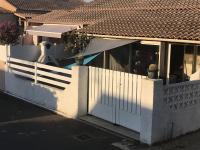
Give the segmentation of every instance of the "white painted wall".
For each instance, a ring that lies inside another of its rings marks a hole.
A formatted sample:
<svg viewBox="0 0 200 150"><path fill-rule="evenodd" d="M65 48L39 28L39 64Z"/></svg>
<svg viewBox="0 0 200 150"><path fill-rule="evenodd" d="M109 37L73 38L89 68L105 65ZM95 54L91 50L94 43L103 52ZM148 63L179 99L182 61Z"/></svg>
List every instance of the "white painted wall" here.
<svg viewBox="0 0 200 150"><path fill-rule="evenodd" d="M185 82L177 84L168 85L164 86L162 83L162 80L154 80L144 79L143 82L143 95L142 93L141 128L140 141L145 143L150 144L163 141L177 137L196 130L200 129L200 93L199 95L200 87L200 81L195 81Z"/></svg>
<svg viewBox="0 0 200 150"><path fill-rule="evenodd" d="M171 125L171 136L172 138L200 129L200 82L199 80L197 81L192 81L169 85L163 87L163 97L162 101L163 105L166 109L163 113L168 114L168 118L169 122Z"/></svg>
<svg viewBox="0 0 200 150"><path fill-rule="evenodd" d="M65 90L63 90L56 88L33 82L15 75L15 74L8 72L6 72L5 81L5 86L6 92L23 99L31 103L45 108L70 118L76 118L83 115L86 115L87 111L87 67L76 67L72 69L72 83L67 86ZM81 88L82 90L79 89Z"/></svg>
<svg viewBox="0 0 200 150"><path fill-rule="evenodd" d="M6 67L7 53L8 46L6 45L0 45L0 90L3 91L5 90L5 73Z"/></svg>
<svg viewBox="0 0 200 150"><path fill-rule="evenodd" d="M0 21L10 21L17 22L17 17L12 14L2 14L1 12L0 17Z"/></svg>
<svg viewBox="0 0 200 150"><path fill-rule="evenodd" d="M200 129L200 81L192 81L169 85L163 85L162 80L158 80L142 79L141 102L141 116L140 137L140 141L148 144L152 144L158 142L166 140ZM87 105L88 81L88 67L78 66L72 68L72 82L67 86L65 90L62 90L23 79L9 72L6 72L5 79L5 87L6 91L29 102L40 106L45 108L56 112L70 118L76 118L83 115L87 115ZM1 60L6 58L4 56L0 56Z"/></svg>
<svg viewBox="0 0 200 150"><path fill-rule="evenodd" d="M10 53L11 54L10 56L14 58L30 61L34 62L38 60L42 63L46 61L42 61L45 59L45 56L50 56L54 59L57 59L62 60L62 59L67 57L68 55L69 54L65 51L64 50L64 44L50 44L52 45L50 49L46 49L45 44L47 43L46 42L42 43L41 42L40 46L32 45L22 45L20 44L11 46Z"/></svg>
<svg viewBox="0 0 200 150"><path fill-rule="evenodd" d="M6 62L7 58L7 47L9 46L5 45L0 45L0 61L2 61Z"/></svg>
<svg viewBox="0 0 200 150"><path fill-rule="evenodd" d="M38 46L32 45L19 45L21 44L17 45L11 46L10 52L10 56L14 58L25 60L34 62L35 61L39 58L41 51L40 53L40 48Z"/></svg>
<svg viewBox="0 0 200 150"><path fill-rule="evenodd" d="M62 59L67 57L67 55L68 55L66 51L64 51L65 47L64 44L56 44L55 42L54 47L54 54L55 58L62 60Z"/></svg>

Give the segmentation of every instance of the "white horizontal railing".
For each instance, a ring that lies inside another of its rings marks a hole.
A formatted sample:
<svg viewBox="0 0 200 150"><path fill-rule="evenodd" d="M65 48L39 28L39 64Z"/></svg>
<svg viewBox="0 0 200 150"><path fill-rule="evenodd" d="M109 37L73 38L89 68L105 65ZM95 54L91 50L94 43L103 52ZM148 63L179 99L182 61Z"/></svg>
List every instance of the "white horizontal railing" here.
<svg viewBox="0 0 200 150"><path fill-rule="evenodd" d="M8 67L8 71L14 74L27 78L34 80L35 83L45 84L50 86L54 86L64 88L66 88L67 85L71 83L72 79L72 71L67 69L60 68L47 65L34 62L31 62L19 59L13 58L8 57L7 63Z"/></svg>

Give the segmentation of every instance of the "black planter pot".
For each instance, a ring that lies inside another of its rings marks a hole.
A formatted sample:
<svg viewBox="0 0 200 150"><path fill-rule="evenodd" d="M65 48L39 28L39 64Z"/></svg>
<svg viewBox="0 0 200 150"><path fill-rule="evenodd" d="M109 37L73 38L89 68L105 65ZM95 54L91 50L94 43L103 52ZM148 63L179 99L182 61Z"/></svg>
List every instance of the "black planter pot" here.
<svg viewBox="0 0 200 150"><path fill-rule="evenodd" d="M148 71L148 78L153 79L157 79L158 77L158 71Z"/></svg>

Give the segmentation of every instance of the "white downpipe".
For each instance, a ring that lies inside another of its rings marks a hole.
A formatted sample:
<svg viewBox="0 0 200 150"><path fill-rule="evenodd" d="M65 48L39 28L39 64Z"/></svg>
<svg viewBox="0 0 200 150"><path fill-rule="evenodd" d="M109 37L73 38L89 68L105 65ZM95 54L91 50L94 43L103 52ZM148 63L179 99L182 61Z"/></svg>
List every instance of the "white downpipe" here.
<svg viewBox="0 0 200 150"><path fill-rule="evenodd" d="M169 44L168 47L168 55L167 68L167 84L169 84L170 72L171 58L171 50L172 44Z"/></svg>

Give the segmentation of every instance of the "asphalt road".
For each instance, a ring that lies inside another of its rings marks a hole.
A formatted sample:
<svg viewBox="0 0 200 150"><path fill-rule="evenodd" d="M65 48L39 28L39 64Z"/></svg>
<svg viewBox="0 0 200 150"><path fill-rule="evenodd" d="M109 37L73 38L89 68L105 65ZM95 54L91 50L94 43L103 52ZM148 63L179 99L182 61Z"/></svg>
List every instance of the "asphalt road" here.
<svg viewBox="0 0 200 150"><path fill-rule="evenodd" d="M65 118L38 107L2 93L0 93L0 150L120 150L118 149L125 150L200 150L200 131L195 132L170 141L158 144L151 147L139 143L139 142L132 140L131 141L126 139L102 130L79 121Z"/></svg>
<svg viewBox="0 0 200 150"><path fill-rule="evenodd" d="M0 150L117 150L119 149L111 145L113 143L123 140L122 138L101 130L89 125L76 120L68 119L45 110L8 95L0 93Z"/></svg>

